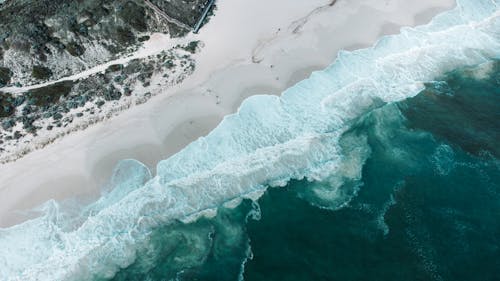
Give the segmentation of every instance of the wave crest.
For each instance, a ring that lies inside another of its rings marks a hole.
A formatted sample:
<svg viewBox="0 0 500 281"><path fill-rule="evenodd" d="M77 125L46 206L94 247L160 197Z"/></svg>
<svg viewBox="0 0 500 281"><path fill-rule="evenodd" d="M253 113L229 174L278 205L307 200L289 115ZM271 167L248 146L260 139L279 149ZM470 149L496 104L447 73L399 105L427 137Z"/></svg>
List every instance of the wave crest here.
<svg viewBox="0 0 500 281"><path fill-rule="evenodd" d="M0 258L0 275L5 280L83 280L113 277L118 270L131 264L135 259L137 244L145 239L152 229L181 219L194 218L240 198L257 198L269 186L279 186L292 179L326 180L339 170L345 169L345 150L340 143L341 136L359 118L375 108L413 96L422 90L424 83L458 67L479 64L500 56L500 14L498 0L459 0L455 9L437 16L430 24L415 28L404 28L399 35L383 37L374 47L350 52L340 52L335 62L323 71L313 73L311 77L286 90L281 97L265 96L254 96L244 102L237 113L226 117L221 124L206 137L197 140L175 155L158 163L158 175L152 179L148 169L138 162L128 161L121 164L113 178L114 190L95 203L85 208L85 218L70 230L61 226L60 213L55 202L47 215L7 229L0 229L0 247L5 253ZM355 169L348 173L353 179L357 175ZM362 152L357 159L364 159Z"/></svg>

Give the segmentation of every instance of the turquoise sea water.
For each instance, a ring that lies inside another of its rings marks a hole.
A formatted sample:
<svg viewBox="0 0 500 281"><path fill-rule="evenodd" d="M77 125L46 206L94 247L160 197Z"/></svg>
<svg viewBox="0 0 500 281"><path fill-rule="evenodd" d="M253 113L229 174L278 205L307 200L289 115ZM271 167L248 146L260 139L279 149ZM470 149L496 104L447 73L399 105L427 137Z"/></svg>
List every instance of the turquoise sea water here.
<svg viewBox="0 0 500 281"><path fill-rule="evenodd" d="M500 165L498 148L500 137L500 61L486 67L459 69L426 86L425 90L413 98L384 106L361 117L342 137L346 146L355 143L351 139L363 139L369 154L362 168L362 176L354 182L345 182L338 188L351 191L329 200L310 190L321 190L335 187L305 180L291 182L284 188L270 188L255 204L248 200L235 209L222 209L215 218L188 224L181 223L154 231L146 248L140 252L138 260L129 267L119 272L113 280L239 280L322 280L497 280L500 273Z"/></svg>
<svg viewBox="0 0 500 281"><path fill-rule="evenodd" d="M402 29L401 34L383 37L372 48L340 53L331 66L288 89L280 97L264 95L250 97L244 101L237 113L228 116L208 135L192 143L175 155L158 163L155 176L144 164L132 159L122 161L116 168L108 188L96 202L83 206L52 201L45 203L40 217L0 231L0 280L470 280L494 280L499 274L500 165L499 160L500 6L499 0L457 0L457 7L434 18L428 25Z"/></svg>

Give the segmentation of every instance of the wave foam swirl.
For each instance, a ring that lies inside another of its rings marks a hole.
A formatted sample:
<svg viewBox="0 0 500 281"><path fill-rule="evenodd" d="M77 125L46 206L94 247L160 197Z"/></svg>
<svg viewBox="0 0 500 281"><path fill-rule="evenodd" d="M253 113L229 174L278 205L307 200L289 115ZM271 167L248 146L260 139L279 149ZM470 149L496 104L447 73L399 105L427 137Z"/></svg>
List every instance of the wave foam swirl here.
<svg viewBox="0 0 500 281"><path fill-rule="evenodd" d="M385 104L399 101L418 94L423 88L424 83L458 67L479 64L500 56L500 2L496 0L459 0L455 9L437 16L430 24L414 28L404 28L399 35L383 37L371 48L350 52L342 51L332 65L325 70L313 73L311 77L286 90L280 97L262 95L249 98L242 105L237 113L226 117L221 124L207 136L194 142L177 154L159 163L157 176L151 179L149 172L141 163L128 162L119 167L113 181L114 190L94 204L85 208L86 216L81 223L68 228L55 203L44 216L7 229L0 229L0 276L2 280L84 280L113 277L118 270L131 264L135 259L137 241L144 241L153 228L179 220L193 218L214 210L223 204L243 198L257 198L269 186L280 186L292 179L326 180L338 170L342 170L345 154L339 142L341 135L362 115Z"/></svg>

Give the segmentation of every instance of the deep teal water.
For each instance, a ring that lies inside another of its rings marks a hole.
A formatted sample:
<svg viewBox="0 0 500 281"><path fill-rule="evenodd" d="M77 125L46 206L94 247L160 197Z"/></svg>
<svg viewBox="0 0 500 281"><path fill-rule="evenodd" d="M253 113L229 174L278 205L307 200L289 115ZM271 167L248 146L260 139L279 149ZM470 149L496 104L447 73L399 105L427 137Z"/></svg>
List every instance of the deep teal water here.
<svg viewBox="0 0 500 281"><path fill-rule="evenodd" d="M476 77L481 71L474 69L460 69L426 85L426 90L415 97L395 104L386 105L360 118L343 137L346 150L361 148L371 152L362 166L361 178L344 181L335 197L321 197L313 191L320 186L324 190L330 188L324 183L315 183L304 180L290 182L286 187L269 189L256 203L247 200L234 209L222 208L214 218L204 218L189 224L180 222L153 231L138 253L135 263L117 274L113 280L271 280L497 280L500 275L500 126L500 63L496 62L484 76Z"/></svg>

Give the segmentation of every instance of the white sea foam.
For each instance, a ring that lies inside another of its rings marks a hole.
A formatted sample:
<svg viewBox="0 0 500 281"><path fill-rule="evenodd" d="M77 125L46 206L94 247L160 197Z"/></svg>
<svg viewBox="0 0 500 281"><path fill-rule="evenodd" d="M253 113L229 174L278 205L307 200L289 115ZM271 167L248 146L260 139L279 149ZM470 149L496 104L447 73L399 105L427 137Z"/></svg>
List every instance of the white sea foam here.
<svg viewBox="0 0 500 281"><path fill-rule="evenodd" d="M132 161L122 165L114 178L114 190L93 205L84 208L85 217L70 229L54 201L45 216L0 231L0 280L87 280L97 277L112 277L116 271L134 262L138 241L144 240L153 228L178 220L196 217L216 209L227 202L236 202L241 198L255 198L270 185L281 185L291 179L326 180L338 170L355 177L358 172L343 165L344 150L338 141L343 132L361 115L386 103L394 102L416 95L423 87L423 83L457 67L479 64L500 56L500 0L460 0L455 10L438 15L429 25L415 28L405 28L400 35L384 37L372 48L350 52L341 52L335 62L326 70L313 73L311 77L284 92L281 97L267 96L254 96L244 101L237 114L228 116L210 135L193 143L177 154L159 163L157 176L149 180L149 171L142 165Z"/></svg>

